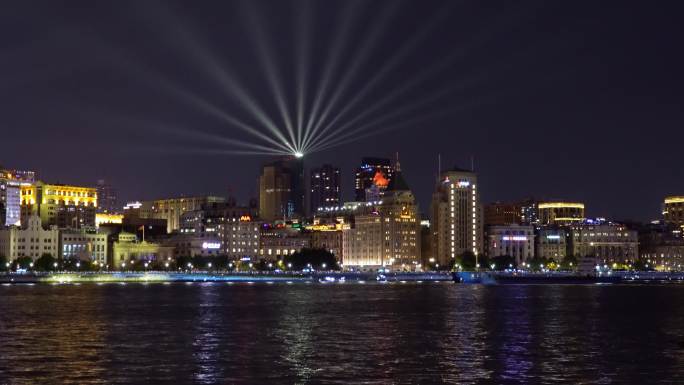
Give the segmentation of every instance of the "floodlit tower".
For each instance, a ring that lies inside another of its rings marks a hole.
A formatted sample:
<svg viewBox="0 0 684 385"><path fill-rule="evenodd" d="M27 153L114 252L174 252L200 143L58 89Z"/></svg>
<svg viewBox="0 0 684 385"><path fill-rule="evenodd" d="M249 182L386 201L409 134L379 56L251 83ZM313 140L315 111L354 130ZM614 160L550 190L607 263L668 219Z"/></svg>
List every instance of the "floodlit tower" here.
<svg viewBox="0 0 684 385"><path fill-rule="evenodd" d="M433 252L438 263L445 266L450 264L457 257L467 251L473 252L476 256L482 253L482 226L480 200L476 174L472 171L459 168L455 168L441 173L434 192L432 202L432 230Z"/></svg>

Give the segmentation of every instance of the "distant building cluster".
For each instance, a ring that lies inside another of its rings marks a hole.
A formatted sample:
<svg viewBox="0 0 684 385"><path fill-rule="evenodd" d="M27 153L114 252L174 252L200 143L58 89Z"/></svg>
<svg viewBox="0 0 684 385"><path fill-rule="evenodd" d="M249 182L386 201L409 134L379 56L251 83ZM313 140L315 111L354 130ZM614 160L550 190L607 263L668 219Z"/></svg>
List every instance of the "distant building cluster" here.
<svg viewBox="0 0 684 385"><path fill-rule="evenodd" d="M481 185L475 171L456 167L440 171L435 179L428 215L423 214L398 162L387 158L365 157L354 171L354 201L343 202L340 167L327 163L305 170L303 157L288 157L264 164L256 180L259 196L242 206L229 197L211 195L134 201L122 205L117 201L117 189L105 180L99 180L89 187L47 182L37 179L34 172L0 168L0 255L11 261L23 258L35 261L47 254L58 260L95 264L104 269L118 270L139 262L167 262L186 257L224 257L230 261L250 263L275 263L305 248L324 249L334 254L345 269L364 270L388 269L410 271L451 268L468 256L478 261L507 260L519 266L538 261L560 264L565 261L591 258L594 263L627 266L642 263L657 269L680 270L684 251L684 196L664 197L662 218L647 224L619 223L602 218L590 219L582 202L559 199L529 199L513 202L481 203Z"/></svg>

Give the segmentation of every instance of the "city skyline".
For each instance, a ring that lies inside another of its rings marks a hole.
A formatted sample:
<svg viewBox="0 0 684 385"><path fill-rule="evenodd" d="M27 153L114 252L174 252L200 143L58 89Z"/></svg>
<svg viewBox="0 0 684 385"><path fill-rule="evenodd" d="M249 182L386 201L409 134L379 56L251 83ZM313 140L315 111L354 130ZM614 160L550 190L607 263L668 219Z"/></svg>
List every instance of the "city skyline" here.
<svg viewBox="0 0 684 385"><path fill-rule="evenodd" d="M199 140L205 135L227 134L230 140L247 140L248 134L222 123L172 91L189 90L237 115L241 101L224 96L226 90L208 68L219 66L232 70L278 128L286 131L269 81L264 77L262 55L270 55L279 69L289 115L297 117L294 72L303 41L310 43L304 120L310 115L321 87L322 71L331 55L340 61L331 73L318 114L330 105L329 118L345 110L353 95L388 67L362 100L346 111L348 116L365 112L363 104L398 95L396 99L365 115L370 121L396 111L405 115L369 130L370 136L304 155L306 167L332 163L341 168L343 200L351 200L354 170L362 156L391 157L400 152L405 177L413 186L421 211L427 213L439 155L444 167L470 168L472 158L482 186L482 202L513 201L528 197L585 201L589 215L646 221L658 217L662 196L683 194L684 183L679 176L679 148L682 139L681 78L676 75L683 59L665 38L679 29L670 5L646 9L635 3L624 3L617 12L610 5L579 2L560 4L535 3L491 9L482 4L455 5L445 1L428 8L412 3L375 2L346 7L345 2L331 2L325 9L308 1L276 4L255 1L252 11L263 23L245 27L237 21L245 12L245 3L208 4L190 8L181 3L151 3L135 10L139 17L129 17L133 4L90 4L70 9L46 4L45 15L34 16L30 5L14 4L10 13L28 17L2 20L2 33L10 37L17 28L27 31L25 38L7 44L7 58L0 67L7 76L0 109L8 145L0 160L5 167L35 170L47 181L89 185L103 178L116 187L121 201L169 196L233 193L242 203L258 194L252 180L269 155L217 155L215 140ZM367 122L346 117L330 130L363 128ZM365 53L354 60L359 41L372 40ZM304 35L291 24L303 17L308 31ZM255 32L258 25L265 40L240 37ZM408 108L427 99L435 109ZM441 110L449 111L412 123L412 119ZM392 65L387 66L394 53L405 54ZM34 64L51 61L50 69ZM443 84L448 91L435 98ZM259 42L271 43L260 52ZM358 62L351 73L343 70ZM342 95L329 105L338 90ZM190 129L190 137L177 134ZM332 44L341 33L340 45ZM213 59L200 55L211 51Z"/></svg>

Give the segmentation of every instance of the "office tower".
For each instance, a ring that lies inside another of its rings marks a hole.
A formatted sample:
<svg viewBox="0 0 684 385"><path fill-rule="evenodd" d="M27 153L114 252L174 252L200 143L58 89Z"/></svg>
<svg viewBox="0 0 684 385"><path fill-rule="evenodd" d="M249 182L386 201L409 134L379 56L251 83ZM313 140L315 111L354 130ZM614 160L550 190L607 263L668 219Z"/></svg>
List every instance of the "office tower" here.
<svg viewBox="0 0 684 385"><path fill-rule="evenodd" d="M337 206L341 202L340 179L340 169L329 164L325 164L320 167L312 169L310 173L310 211L313 215L321 207Z"/></svg>
<svg viewBox="0 0 684 385"><path fill-rule="evenodd" d="M433 251L436 261L442 265L450 265L456 257L467 251L473 252L476 256L482 253L482 226L480 200L476 174L471 171L457 168L448 171L442 172L438 181L433 195L431 208L432 216Z"/></svg>
<svg viewBox="0 0 684 385"><path fill-rule="evenodd" d="M304 192L303 163L302 158L290 157L264 165L261 174L258 179L259 195L259 212L261 219L268 221L272 221L280 219L289 219L298 217L304 214L303 210L304 206Z"/></svg>
<svg viewBox="0 0 684 385"><path fill-rule="evenodd" d="M355 200L360 202L363 201L375 201L380 200L392 179L395 171L389 159L383 158L364 157L359 168L356 169L355 176Z"/></svg>

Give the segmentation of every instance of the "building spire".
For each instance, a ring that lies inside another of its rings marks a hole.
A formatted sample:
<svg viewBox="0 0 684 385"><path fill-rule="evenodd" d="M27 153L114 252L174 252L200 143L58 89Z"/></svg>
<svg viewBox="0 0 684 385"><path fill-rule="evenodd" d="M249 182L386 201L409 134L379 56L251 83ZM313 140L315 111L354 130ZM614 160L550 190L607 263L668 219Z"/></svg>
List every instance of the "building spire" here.
<svg viewBox="0 0 684 385"><path fill-rule="evenodd" d="M401 169L399 159L399 153L397 150L396 155L396 160L395 171L397 172L401 172Z"/></svg>

